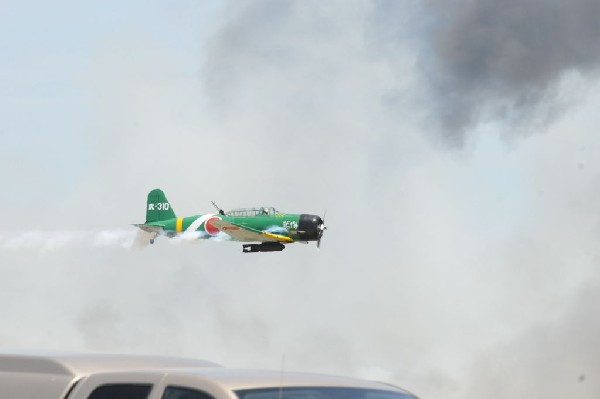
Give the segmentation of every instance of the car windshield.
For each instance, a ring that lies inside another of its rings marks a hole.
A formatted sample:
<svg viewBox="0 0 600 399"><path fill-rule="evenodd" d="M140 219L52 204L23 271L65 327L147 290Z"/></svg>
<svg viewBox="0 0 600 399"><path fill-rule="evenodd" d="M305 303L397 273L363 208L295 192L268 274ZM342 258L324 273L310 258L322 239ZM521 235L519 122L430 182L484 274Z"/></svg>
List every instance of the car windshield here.
<svg viewBox="0 0 600 399"><path fill-rule="evenodd" d="M239 399L416 399L416 397L408 393L398 391L340 387L288 387L280 388L278 387L268 388L240 390L235 391Z"/></svg>

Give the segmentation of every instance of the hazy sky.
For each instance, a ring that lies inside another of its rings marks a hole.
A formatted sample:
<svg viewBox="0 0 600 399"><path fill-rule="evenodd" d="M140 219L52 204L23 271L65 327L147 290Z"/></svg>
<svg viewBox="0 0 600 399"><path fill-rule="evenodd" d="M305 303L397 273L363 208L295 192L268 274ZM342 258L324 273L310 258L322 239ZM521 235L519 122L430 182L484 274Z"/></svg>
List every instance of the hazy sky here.
<svg viewBox="0 0 600 399"><path fill-rule="evenodd" d="M0 234L0 349L151 353L197 357L236 367L279 368L284 354L287 369L342 374L389 381L429 398L566 397L597 398L600 393L599 311L600 163L599 113L600 3L593 0L358 1L190 1L154 2L0 2L0 169L2 220ZM266 205L288 212L326 214L328 228L320 252L312 245L291 245L282 253L243 254L240 244L225 242L184 242L162 238L144 250L130 248L136 230L130 224L143 222L147 191L162 187L178 216L212 212L211 199L224 208Z"/></svg>

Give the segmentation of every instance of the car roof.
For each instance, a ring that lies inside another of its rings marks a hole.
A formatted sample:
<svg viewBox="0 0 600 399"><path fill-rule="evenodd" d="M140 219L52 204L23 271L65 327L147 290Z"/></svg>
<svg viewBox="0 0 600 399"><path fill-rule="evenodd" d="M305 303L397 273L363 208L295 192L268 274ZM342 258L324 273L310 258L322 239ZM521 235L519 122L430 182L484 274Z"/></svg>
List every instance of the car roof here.
<svg viewBox="0 0 600 399"><path fill-rule="evenodd" d="M174 357L142 355L95 354L53 353L17 353L15 354L0 354L0 371L34 374L44 374L63 375L71 380L94 373L113 373L126 372L132 374L140 373L147 374L174 374L194 380L210 381L230 390L278 387L349 387L398 391L404 393L409 393L398 387L388 384L354 378L312 373L224 368L217 364L209 361Z"/></svg>
<svg viewBox="0 0 600 399"><path fill-rule="evenodd" d="M396 390L400 388L394 386L382 383L354 378L331 375L312 373L281 371L240 369L226 368L221 367L217 368L203 367L205 368L179 368L172 370L167 369L163 370L149 370L149 372L160 372L172 373L176 372L179 375L184 375L192 379L209 380L231 390L277 387L327 386L336 387L352 387L372 389Z"/></svg>
<svg viewBox="0 0 600 399"><path fill-rule="evenodd" d="M37 373L76 376L99 372L147 370L207 367L221 367L217 364L209 361L174 357L139 355L93 354L57 353L15 353L13 354L0 354L0 371L7 371L27 373Z"/></svg>

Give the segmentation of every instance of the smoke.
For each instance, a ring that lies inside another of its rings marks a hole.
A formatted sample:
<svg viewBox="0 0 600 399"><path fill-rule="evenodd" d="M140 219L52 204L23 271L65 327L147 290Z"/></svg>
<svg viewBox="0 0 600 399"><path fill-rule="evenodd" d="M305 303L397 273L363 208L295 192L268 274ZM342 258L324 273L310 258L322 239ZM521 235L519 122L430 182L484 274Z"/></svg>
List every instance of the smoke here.
<svg viewBox="0 0 600 399"><path fill-rule="evenodd" d="M5 167L11 181L27 181L27 191L13 190L1 200L5 226L40 226L39 232L2 232L0 239L0 347L169 354L205 358L230 366L279 369L282 353L288 369L380 378L415 391L420 397L478 398L506 392L512 396L562 397L567 390L586 387L581 397L596 398L598 367L592 339L597 334L595 285L598 254L600 186L598 88L595 82L596 44L591 42L595 4L578 1L567 5L527 1L517 7L516 3L414 1L259 1L225 4L215 30L192 65L168 44L168 34L148 38L144 32L131 33L130 14L122 14L127 26L90 49L89 70L80 71L89 96L86 115L89 165L59 198L47 198L33 181L64 181L64 174L24 175ZM229 208L272 204L283 212L321 214L326 207L328 228L319 252L314 245L290 245L281 253L243 254L237 242L215 245L211 241L161 238L143 251L127 251L136 233L112 228L142 221L147 191L162 187L179 217L212 212L211 199ZM501 138L528 122L530 110L534 119L550 112L556 121L538 124L539 132L508 144ZM528 26L544 28L543 43L531 40ZM516 57L504 43L533 50ZM197 25L203 14L190 12L184 20ZM442 146L430 132L436 129L446 135ZM515 9L527 11L528 25ZM177 18L168 31L184 26ZM150 32L168 32L153 24ZM547 41L562 45L556 53ZM449 152L447 144L463 144Z"/></svg>
<svg viewBox="0 0 600 399"><path fill-rule="evenodd" d="M600 311L598 294L600 286L596 278L584 284L576 297L566 305L566 309L557 309L547 322L537 323L530 328L486 351L476 360L469 371L473 382L468 393L469 398L484 395L490 398L504 398L508 396L531 397L563 397L567 396L594 397L600 390L600 381L597 374L600 369L600 351L597 344L597 338L600 333L600 324L595 316ZM498 380L507 382L499 385Z"/></svg>
<svg viewBox="0 0 600 399"><path fill-rule="evenodd" d="M231 241L232 237L227 234L222 232L212 235L203 231L199 231L187 231L177 235L171 239L171 243L192 242L199 243L203 240L218 241Z"/></svg>
<svg viewBox="0 0 600 399"><path fill-rule="evenodd" d="M7 232L0 235L0 249L8 251L32 250L49 251L54 251L65 250L75 247L100 248L109 247L129 249L135 247L140 238L138 233L132 230L116 229L115 230L87 231L82 230L74 231L44 231L38 230L19 232Z"/></svg>
<svg viewBox="0 0 600 399"><path fill-rule="evenodd" d="M283 105L280 115L288 120L291 129L295 132L295 116L321 118L327 96L332 90L343 92L351 87L363 93L365 115L380 116L370 121L375 131L383 118L392 120L400 127L418 120L421 132L434 132L452 146L461 146L478 126L501 120L509 128L504 137L539 131L580 101L587 91L585 79L596 77L600 63L600 27L595 17L600 11L600 4L593 0L569 2L535 0L499 2L491 0L465 1L363 1L345 2L339 7L321 7L314 3L282 2L256 1L250 7L239 7L213 44L211 56L203 69L202 76L217 116L232 110L243 116L249 103L256 110L267 112ZM349 117L358 99L350 95L347 101L338 103L332 123L341 124L340 119ZM309 91L298 90L304 80L311 80L316 87ZM264 90L272 93L275 103L255 94ZM329 141L325 132L320 142L327 146ZM578 85L570 93L564 85ZM250 73L255 79L244 79ZM327 132L329 125L320 127ZM286 111L294 106L294 113Z"/></svg>
<svg viewBox="0 0 600 399"><path fill-rule="evenodd" d="M75 248L83 248L98 249L107 248L140 249L145 248L149 243L150 239L154 238L154 234L138 230L113 229L115 230L87 231L83 230L71 231L43 231L39 230L7 233L0 235L0 250L9 251L21 251L25 250L38 251L64 251ZM174 237L162 237L171 244L190 243L197 243L203 240L220 241L232 241L231 237L223 232L213 235L198 231L181 233Z"/></svg>
<svg viewBox="0 0 600 399"><path fill-rule="evenodd" d="M517 131L532 131L526 124L538 120L551 120L560 115L573 99L562 98L558 87L562 79L569 75L595 77L600 63L600 26L595 16L600 13L600 3L594 0L578 0L567 3L557 0L512 0L499 2L492 0L467 1L463 0L446 1L430 0L425 2L424 11L428 16L428 27L419 62L430 91L434 107L445 134L451 142L461 142L470 128L491 118L512 122ZM383 2L382 12L392 12L392 19L399 7L390 7Z"/></svg>

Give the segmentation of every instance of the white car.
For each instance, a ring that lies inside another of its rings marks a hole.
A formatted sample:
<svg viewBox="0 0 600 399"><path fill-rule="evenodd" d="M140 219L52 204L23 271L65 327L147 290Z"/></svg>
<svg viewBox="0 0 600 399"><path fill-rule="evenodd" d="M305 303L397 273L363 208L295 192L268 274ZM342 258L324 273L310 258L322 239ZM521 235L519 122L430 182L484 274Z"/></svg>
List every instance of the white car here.
<svg viewBox="0 0 600 399"><path fill-rule="evenodd" d="M208 361L180 358L122 355L54 354L0 354L0 398L21 399L417 399L414 395L400 388L387 384L357 379L296 372L242 370L224 368Z"/></svg>

